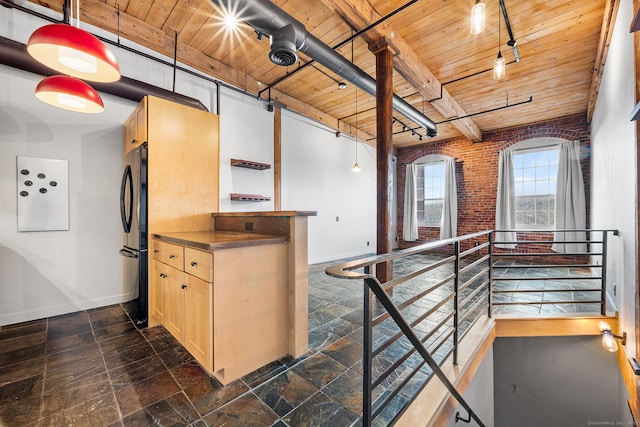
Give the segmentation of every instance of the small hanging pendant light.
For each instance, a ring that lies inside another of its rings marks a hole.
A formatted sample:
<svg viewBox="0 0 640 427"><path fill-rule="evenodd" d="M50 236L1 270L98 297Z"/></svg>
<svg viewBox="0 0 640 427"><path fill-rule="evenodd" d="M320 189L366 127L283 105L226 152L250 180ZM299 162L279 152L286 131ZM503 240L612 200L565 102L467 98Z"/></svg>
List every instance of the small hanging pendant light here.
<svg viewBox="0 0 640 427"><path fill-rule="evenodd" d="M480 0L476 0L475 5L472 7L470 17L470 30L471 34L478 34L483 32L485 28L486 14L486 8L484 3Z"/></svg>
<svg viewBox="0 0 640 427"><path fill-rule="evenodd" d="M120 69L115 57L111 52L101 41L91 34L85 31L68 24L59 23L46 25L34 31L28 41L27 50L32 57L53 70L84 80L99 82L113 82L120 79Z"/></svg>
<svg viewBox="0 0 640 427"><path fill-rule="evenodd" d="M97 92L88 84L75 78L67 76L58 75L48 77L41 81L37 86L35 90L35 94L38 99L53 106L75 112L90 113L100 113L104 111L104 106L101 98Z"/></svg>
<svg viewBox="0 0 640 427"><path fill-rule="evenodd" d="M355 162L351 170L353 171L351 172L359 172L362 170L359 166L358 161L358 152L357 148L358 144L357 138L356 137L355 146Z"/></svg>
<svg viewBox="0 0 640 427"><path fill-rule="evenodd" d="M494 61L493 68L493 80L500 80L504 78L506 74L506 65L505 60L502 55L500 50L501 34L501 27L500 14L498 14L499 20L498 27L499 25L498 48L498 55Z"/></svg>
<svg viewBox="0 0 640 427"><path fill-rule="evenodd" d="M355 162L352 168L352 172L359 172L362 170L358 164L358 152L357 148L358 144L358 98L357 94L359 89L354 85L355 91L355 148ZM353 36L351 40L351 62L354 63L354 55ZM351 34L353 35L353 30Z"/></svg>
<svg viewBox="0 0 640 427"><path fill-rule="evenodd" d="M498 80L500 80L504 78L506 73L506 67L505 60L502 55L500 50L497 56L498 57L494 60L493 73L493 79Z"/></svg>

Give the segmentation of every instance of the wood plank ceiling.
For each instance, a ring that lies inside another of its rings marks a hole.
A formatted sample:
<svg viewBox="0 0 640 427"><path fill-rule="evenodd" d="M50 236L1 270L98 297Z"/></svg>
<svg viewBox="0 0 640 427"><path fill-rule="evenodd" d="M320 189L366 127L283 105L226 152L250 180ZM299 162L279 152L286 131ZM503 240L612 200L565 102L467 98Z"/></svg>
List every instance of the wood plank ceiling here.
<svg viewBox="0 0 640 427"><path fill-rule="evenodd" d="M515 63L498 0L484 0L487 12L486 29L481 35L471 35L469 29L469 10L476 0L419 0L337 51L375 78L375 57L367 47L384 37L395 52L394 92L438 124L438 137L421 139L401 130L404 122L409 128L417 126L396 112L393 145L399 147L459 137L480 141L483 132L542 121L575 114L586 114L605 13L612 0L573 1L569 0L504 0L521 60ZM117 6L120 10L120 36L172 57L175 32L178 32L178 61L196 68L209 75L255 94L270 87L262 96L324 123L345 133L354 134L357 116L358 139L375 145L375 99L359 89L357 110L355 88L352 84L342 91L337 86L342 79L316 63L293 73L311 59L301 53L298 65L286 68L274 65L268 60L269 40L257 40L255 32L245 24L233 35L223 30L220 13L210 0L82 0L81 19L115 34L118 27ZM329 46L336 46L357 31L406 4L411 0L274 0L273 2L305 25L308 31ZM492 79L491 68L499 47L507 62L507 78L497 81ZM61 12L63 0L33 0L39 4ZM531 96L532 102L484 114L475 114L507 105L527 101ZM471 118L446 122L445 120L471 114ZM498 41L498 17L502 36ZM294 74L275 85L289 73Z"/></svg>

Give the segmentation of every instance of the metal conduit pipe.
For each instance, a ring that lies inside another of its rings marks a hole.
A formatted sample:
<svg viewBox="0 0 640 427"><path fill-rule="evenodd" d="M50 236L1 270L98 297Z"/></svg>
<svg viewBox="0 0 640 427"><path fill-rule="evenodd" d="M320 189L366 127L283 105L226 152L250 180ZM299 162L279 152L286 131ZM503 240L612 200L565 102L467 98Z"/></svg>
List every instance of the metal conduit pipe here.
<svg viewBox="0 0 640 427"><path fill-rule="evenodd" d="M235 0L233 7L237 10L242 11L242 19L260 35L268 35L271 40L271 50L269 54L271 61L278 65L293 65L297 60L297 50L305 54L344 79L373 96L376 96L376 81L370 76L307 31L304 25L268 0ZM427 130L427 136L433 137L437 135L436 124L431 120L397 95L393 94L393 109ZM224 0L210 0L222 10L229 10Z"/></svg>
<svg viewBox="0 0 640 427"><path fill-rule="evenodd" d="M200 101L141 81L121 76L120 80L110 83L87 82L95 89L101 92L138 102L146 95L151 95L202 110L209 111L205 105ZM45 76L61 74L43 65L28 54L26 45L4 37L0 37L0 51L3 53L0 56L0 64L8 66L25 71Z"/></svg>

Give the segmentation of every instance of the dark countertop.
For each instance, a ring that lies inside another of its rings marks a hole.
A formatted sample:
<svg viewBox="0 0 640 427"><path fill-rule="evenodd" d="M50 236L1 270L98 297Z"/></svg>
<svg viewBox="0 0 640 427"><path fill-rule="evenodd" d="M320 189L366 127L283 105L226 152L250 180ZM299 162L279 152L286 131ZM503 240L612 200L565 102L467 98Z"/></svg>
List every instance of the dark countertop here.
<svg viewBox="0 0 640 427"><path fill-rule="evenodd" d="M183 245L187 247L208 251L241 247L250 246L285 243L289 240L287 236L282 236L230 231L194 231L192 232L174 232L153 234L152 237L165 242Z"/></svg>
<svg viewBox="0 0 640 427"><path fill-rule="evenodd" d="M212 213L213 217L219 216L220 217L236 217L240 216L245 217L251 216L274 217L282 217L305 216L317 216L317 211L263 211L261 212L224 212Z"/></svg>

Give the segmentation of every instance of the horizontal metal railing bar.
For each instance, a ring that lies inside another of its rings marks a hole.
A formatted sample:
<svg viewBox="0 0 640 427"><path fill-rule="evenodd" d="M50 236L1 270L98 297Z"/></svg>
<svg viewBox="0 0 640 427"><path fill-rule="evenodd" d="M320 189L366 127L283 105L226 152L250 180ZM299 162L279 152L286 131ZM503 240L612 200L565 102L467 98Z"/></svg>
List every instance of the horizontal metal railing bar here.
<svg viewBox="0 0 640 427"><path fill-rule="evenodd" d="M596 276L564 277L554 277L552 276L548 277L523 277L519 278L513 277L493 277L494 282L499 281L560 281L564 280L569 281L592 280L600 280L603 278L600 276Z"/></svg>
<svg viewBox="0 0 640 427"><path fill-rule="evenodd" d="M556 232L587 232L591 233L600 232L613 232L614 234L619 231L616 229L543 229L545 230L537 229L496 229L492 231L496 233L501 232L515 232L538 233L544 233L546 234Z"/></svg>
<svg viewBox="0 0 640 427"><path fill-rule="evenodd" d="M461 292L470 286L474 283L480 278L488 274L489 269L488 267L476 273L473 277L472 277L459 286L459 292Z"/></svg>
<svg viewBox="0 0 640 427"><path fill-rule="evenodd" d="M485 243L480 244L460 253L460 258L464 258L485 248L489 246L489 242L485 242Z"/></svg>
<svg viewBox="0 0 640 427"><path fill-rule="evenodd" d="M432 314L436 312L452 299L455 294L451 293L449 296L423 314L409 325L413 328L419 324L428 317ZM375 357L376 356L403 335L401 331L400 331L372 351L372 355ZM426 339L438 329L442 326L440 326L433 330L422 342L426 341ZM446 319L450 319L454 313L452 311L451 313Z"/></svg>
<svg viewBox="0 0 640 427"><path fill-rule="evenodd" d="M475 324L479 319L483 317L482 313L481 313L473 320L472 320L468 326L462 334L461 334L459 339L462 340L472 329Z"/></svg>
<svg viewBox="0 0 640 427"><path fill-rule="evenodd" d="M406 257L411 255L418 254L450 245L455 243L488 235L491 233L491 229L483 231L453 238L425 243L425 244L405 249L390 253L363 258L328 267L325 271L328 275L335 277L349 279L363 279L369 277L373 277L369 274L352 271L353 270L380 263Z"/></svg>
<svg viewBox="0 0 640 427"><path fill-rule="evenodd" d="M601 288L597 289L577 289L563 288L561 289L540 289L542 290L534 289L528 289L506 290L493 290L493 293L497 294L516 293L541 293L550 292L548 293L555 292L601 292L602 290Z"/></svg>
<svg viewBox="0 0 640 427"><path fill-rule="evenodd" d="M555 304L600 304L601 302L600 300L594 301L596 300L585 300L581 301L539 301L535 302L533 301L511 302L492 302L493 305L536 305L540 304L544 305Z"/></svg>
<svg viewBox="0 0 640 427"><path fill-rule="evenodd" d="M371 386L374 388L381 384L389 375L393 372L410 356L418 350L412 346L410 350L406 352L403 356L387 368L372 382ZM435 344L438 344L427 349L430 354L434 354L453 334L455 330L451 329L450 331L443 335L439 337Z"/></svg>
<svg viewBox="0 0 640 427"><path fill-rule="evenodd" d="M516 245L525 244L601 244L604 242L600 240L533 240L527 239L529 240L504 241L495 241L494 244L518 244Z"/></svg>
<svg viewBox="0 0 640 427"><path fill-rule="evenodd" d="M455 278L455 273L442 280L431 287L418 294L413 297L406 300L401 304L397 306L401 310L416 302L446 284ZM378 323L377 319L384 314L372 319L377 322L374 325Z"/></svg>
<svg viewBox="0 0 640 427"><path fill-rule="evenodd" d="M459 275L464 273L470 269L485 261L488 261L489 257L488 253L486 255L463 267L459 269Z"/></svg>
<svg viewBox="0 0 640 427"><path fill-rule="evenodd" d="M463 310L465 306L466 307L470 300L474 297L481 291L486 291L488 286L489 280L487 279L476 289L461 302L459 304L460 310Z"/></svg>
<svg viewBox="0 0 640 427"><path fill-rule="evenodd" d="M451 256L435 262L425 267L405 275L389 281L382 284L383 289L387 290L399 285L407 281L417 277L434 269L451 262L455 260L455 256Z"/></svg>
<svg viewBox="0 0 640 427"><path fill-rule="evenodd" d="M515 269L538 268L598 268L602 268L602 265L596 264L548 264L516 265L506 266L493 264L492 269Z"/></svg>
<svg viewBox="0 0 640 427"><path fill-rule="evenodd" d="M415 375L427 362L422 361L416 368L414 368L394 390L390 391L389 395L372 410L372 418L375 418L396 396L399 392ZM421 390L431 378L434 374L430 374L420 389ZM397 417L404 411L402 411L395 417ZM393 421L389 424L393 426Z"/></svg>
<svg viewBox="0 0 640 427"><path fill-rule="evenodd" d="M391 317L389 313L387 312L383 312L383 313L379 315L372 319L372 326L375 326L381 323ZM445 303L450 301L454 296L455 294L451 292L444 297L443 297L442 301L435 306L435 307L439 307ZM433 307L431 310L427 313L431 313L434 309Z"/></svg>
<svg viewBox="0 0 640 427"><path fill-rule="evenodd" d="M500 257L527 256L531 257L546 256L559 256L576 257L597 256L601 256L603 253L596 253L592 252L586 253L558 253L554 252L548 253L510 253L512 252L506 253L498 253L494 252L492 257Z"/></svg>
<svg viewBox="0 0 640 427"><path fill-rule="evenodd" d="M477 309L480 304L484 302L485 301L483 301L486 297L487 299L486 303L488 304L488 293L485 295L483 295L466 311L464 315L460 317L459 322L459 324L463 323L466 318L470 315Z"/></svg>

